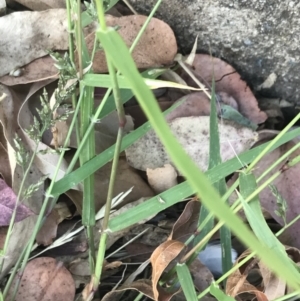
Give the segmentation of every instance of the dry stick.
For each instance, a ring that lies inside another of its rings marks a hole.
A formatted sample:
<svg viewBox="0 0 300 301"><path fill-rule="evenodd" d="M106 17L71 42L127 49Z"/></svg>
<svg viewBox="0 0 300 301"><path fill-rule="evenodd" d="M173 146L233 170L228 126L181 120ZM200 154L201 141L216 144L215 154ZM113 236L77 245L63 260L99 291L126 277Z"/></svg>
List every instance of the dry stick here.
<svg viewBox="0 0 300 301"><path fill-rule="evenodd" d="M83 203L82 222L85 227L87 237L89 244L89 257L90 269L92 273L94 272L95 258L95 250L93 229L95 225L95 217L94 194L94 176L93 174L83 180L84 187L83 196ZM92 96L92 87L86 87L80 83L80 89L85 90L85 101L83 102L81 107L80 126L79 137L83 137L89 125L91 114L93 110L94 102ZM86 62L83 66L83 49L82 48L83 38L81 16L81 1L77 0L77 20L76 25L77 41L79 69L79 81L81 81L83 74L83 68L86 67ZM84 147L84 151L80 153L80 164L81 166L90 159L95 156L95 138L92 130Z"/></svg>
<svg viewBox="0 0 300 301"><path fill-rule="evenodd" d="M70 1L72 0L66 0L67 16L68 25L68 29L69 37L68 35L69 53L70 60L73 64L74 60L74 54L75 50L74 43L74 22L72 21L71 10L71 5ZM76 136L77 144L78 146L80 142L79 129L79 123L77 119L76 120L76 125L75 123L76 131ZM75 110L77 103L76 94L75 91L72 95L71 100L72 98L72 104L73 110Z"/></svg>
<svg viewBox="0 0 300 301"><path fill-rule="evenodd" d="M81 80L83 75L83 71L82 52L82 37L81 18L81 1L79 0L77 0L77 25L76 30L77 42L77 46L78 52L77 50L78 56L79 74L79 79Z"/></svg>
<svg viewBox="0 0 300 301"><path fill-rule="evenodd" d="M108 237L107 231L110 213L111 209L111 205L113 196L114 186L116 178L118 163L124 129L126 123L126 119L122 102L121 101L119 88L115 69L109 57L109 53L106 53L108 70L112 80L113 88L113 93L118 114L119 126L114 155L112 166L105 210L105 212L102 224L101 235L99 243L99 247L94 276L92 279L93 283L92 290L88 296L88 300L92 300L95 293L99 285L104 261L106 246L107 235ZM103 5L102 1L96 1L98 15L100 26L103 31L107 30L103 9Z"/></svg>

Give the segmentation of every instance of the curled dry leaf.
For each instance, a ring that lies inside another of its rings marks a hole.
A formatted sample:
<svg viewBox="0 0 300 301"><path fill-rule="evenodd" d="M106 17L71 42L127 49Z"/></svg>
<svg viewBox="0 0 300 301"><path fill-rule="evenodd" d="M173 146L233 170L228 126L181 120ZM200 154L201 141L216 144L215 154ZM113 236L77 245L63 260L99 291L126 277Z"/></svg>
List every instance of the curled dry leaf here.
<svg viewBox="0 0 300 301"><path fill-rule="evenodd" d="M16 297L14 300L19 301L69 301L67 300L73 301L75 296L75 285L72 277L69 271L65 268L61 262L57 262L54 258L46 257L40 257L31 261L26 265ZM9 300L12 298L13 289L17 280L21 276L17 275L12 283L11 288L6 299Z"/></svg>
<svg viewBox="0 0 300 301"><path fill-rule="evenodd" d="M194 234L197 228L200 209L200 203L199 201L191 200L186 205L183 212L175 223L174 225L171 233L169 239L178 240L184 242L190 235Z"/></svg>
<svg viewBox="0 0 300 301"><path fill-rule="evenodd" d="M263 278L264 293L266 296L268 300L274 300L281 297L285 295L286 287L286 282L279 277L270 270L264 263L260 261L259 263L258 263L262 278Z"/></svg>
<svg viewBox="0 0 300 301"><path fill-rule="evenodd" d="M286 283L271 271L263 262L256 258L252 258L251 260L246 263L237 270L230 275L227 281L226 288L226 293L233 297L241 296L245 293L251 294L257 297L257 300L273 300L281 297L285 295L286 291ZM300 259L300 253L298 249L289 246L285 246L286 251L291 259L298 264ZM261 276L263 280L259 285L259 287L255 287L254 285L250 284L251 278L255 280L255 275L260 279ZM236 264L252 253L250 250L245 250L239 257L236 262Z"/></svg>
<svg viewBox="0 0 300 301"><path fill-rule="evenodd" d="M0 178L0 226L8 226L10 223L12 215L16 206L17 198L16 194L13 191L5 182L4 180ZM16 213L15 222L18 222L28 217L29 216L34 214L29 208L21 203L19 203L16 209Z"/></svg>
<svg viewBox="0 0 300 301"><path fill-rule="evenodd" d="M146 173L147 171L147 176L149 184L156 194L158 194L172 187L177 185L177 175L176 171L173 166L169 164L165 164L164 167L160 168L153 169L147 168Z"/></svg>
<svg viewBox="0 0 300 301"><path fill-rule="evenodd" d="M177 51L177 43L172 29L164 22L153 17L134 50L132 54L134 60L138 68L160 67L172 64ZM113 27L119 27L118 32L128 47L130 47L147 18L146 16L138 15L133 15L121 17L119 18L107 15L106 18L107 25ZM93 66L94 73L105 73L108 71L103 50L98 50L95 55ZM86 37L87 46L90 52L92 52L95 36L95 32Z"/></svg>
<svg viewBox="0 0 300 301"><path fill-rule="evenodd" d="M198 79L210 88L214 76L215 82L215 88L217 93L221 92L225 92L237 102L239 112L253 122L257 124L262 123L267 119L267 115L259 109L256 98L246 83L241 78L241 77L234 68L224 61L218 58L212 57L210 55L200 54L196 54L192 65L193 71ZM186 73L183 77L189 85L195 86L194 82Z"/></svg>
<svg viewBox="0 0 300 301"><path fill-rule="evenodd" d="M257 288L253 285L248 282L247 278L250 273L256 265L258 261L256 258L252 258L251 260L246 263L241 267L232 273L228 278L226 285L226 294L231 295L229 296L235 297L240 295L244 293L248 293L261 298L261 299L258 300L263 300L267 301L268 300L264 294ZM240 255L236 262L237 263L239 262L249 255L250 255L251 251L247 250L242 254Z"/></svg>
<svg viewBox="0 0 300 301"><path fill-rule="evenodd" d="M196 200L190 200L186 205L183 212L175 223L173 227L172 231L168 239L178 240L182 242L185 242L187 238L194 234L197 228L200 209L200 202ZM190 271L193 276L193 281L195 285L200 292L209 287L214 278L210 270L204 265L200 262L197 257L192 263L189 268Z"/></svg>
<svg viewBox="0 0 300 301"><path fill-rule="evenodd" d="M36 237L36 242L40 245L48 246L48 245L52 244L53 240L57 235L57 230L58 224L62 222L65 218L70 218L72 214L67 206L65 202L58 202L53 209L50 214L48 214L46 219L44 223L40 229Z"/></svg>
<svg viewBox="0 0 300 301"><path fill-rule="evenodd" d="M189 117L177 118L168 122L172 132L182 146L191 157L201 170L206 171L208 167L209 157L209 117L205 116L195 117ZM126 154L129 164L138 169L145 170L148 168L157 168L171 162L161 142L153 130L152 130L126 149ZM257 133L248 128L240 126L232 122L226 121L219 122L220 146L220 151L223 162L228 160L240 153L248 149L254 144L258 137Z"/></svg>
<svg viewBox="0 0 300 301"><path fill-rule="evenodd" d="M183 251L185 247L184 243L178 241L172 240L168 240L156 248L151 256L152 272L152 283L154 295L154 300L163 300L158 296L164 291L162 287L159 287L158 283L161 276L165 270L174 259ZM166 296L170 296L174 293L164 292Z"/></svg>
<svg viewBox="0 0 300 301"><path fill-rule="evenodd" d="M53 9L39 12L32 12L28 11L16 12L0 18L0 36L1 44L0 48L1 52L0 63L1 68L0 72L0 76L4 75L17 68L19 68L27 64L36 59L47 55L47 50L64 50L68 49L67 18L67 14L65 9Z"/></svg>

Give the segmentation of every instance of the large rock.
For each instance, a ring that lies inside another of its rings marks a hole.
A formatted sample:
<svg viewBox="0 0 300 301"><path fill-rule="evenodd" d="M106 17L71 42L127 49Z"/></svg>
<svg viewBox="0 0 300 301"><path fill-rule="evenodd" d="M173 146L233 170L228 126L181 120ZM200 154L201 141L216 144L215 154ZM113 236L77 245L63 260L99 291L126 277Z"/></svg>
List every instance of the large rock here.
<svg viewBox="0 0 300 301"><path fill-rule="evenodd" d="M198 45L198 52L209 52L218 57L225 59L237 69L254 90L258 90L260 85L273 73L277 74L277 79L272 87L259 91L263 95L271 97L280 97L295 103L300 103L300 33L300 1L279 0L163 0L159 10L157 16L167 22L175 31L181 51L187 54L191 49L197 34L199 34ZM130 0L140 13L147 14L158 0Z"/></svg>

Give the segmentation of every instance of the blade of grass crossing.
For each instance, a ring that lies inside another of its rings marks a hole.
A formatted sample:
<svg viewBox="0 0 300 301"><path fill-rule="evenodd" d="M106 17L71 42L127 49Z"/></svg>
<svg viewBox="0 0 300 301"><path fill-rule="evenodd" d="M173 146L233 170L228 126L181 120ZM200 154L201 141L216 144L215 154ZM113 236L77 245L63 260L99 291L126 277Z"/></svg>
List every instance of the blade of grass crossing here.
<svg viewBox="0 0 300 301"><path fill-rule="evenodd" d="M210 125L210 137L209 141L210 145L209 158L209 170L217 166L222 163L220 151L220 144L219 133L216 101L215 88L215 80L212 81L211 102ZM222 264L223 272L225 273L230 270L232 266L231 249L231 233L227 226L223 226L220 230L221 243L222 253ZM214 219L212 216L208 221L194 242L194 245L197 245L212 229L214 225ZM212 184L221 196L222 196L226 193L227 189L225 177ZM206 208L205 206L201 206L201 210L199 218L199 225L201 225L207 218L210 212Z"/></svg>
<svg viewBox="0 0 300 301"><path fill-rule="evenodd" d="M251 173L247 173L242 171L239 175L240 190L241 196L241 201L248 221L251 227L255 234L261 242L278 253L280 255L287 259L287 255L284 247L279 241L270 229L266 222L261 209L260 201L258 196L254 197L250 202L246 203L245 199L255 191L257 187L255 176Z"/></svg>
<svg viewBox="0 0 300 301"><path fill-rule="evenodd" d="M252 249L257 251L259 255L270 268L288 282L289 285L296 289L300 289L300 276L292 265L283 261L281 256L259 243L257 239L241 220L240 218L232 213L227 205L223 203L219 195L211 185L209 181L188 156L172 134L163 116L153 95L143 81L137 70L134 62L124 42L118 34L110 28L104 31L98 28L97 35L107 53L117 69L121 71L124 76L128 78L135 95L157 134L161 140L175 165L187 179L192 187L200 196L205 206L215 214L218 218L226 223L244 243ZM122 56L118 55L122 52Z"/></svg>
<svg viewBox="0 0 300 301"><path fill-rule="evenodd" d="M186 300L193 301L198 301L197 296L192 278L189 270L186 264L179 264L179 262L176 266L176 270L178 278L180 282L181 287L186 298Z"/></svg>

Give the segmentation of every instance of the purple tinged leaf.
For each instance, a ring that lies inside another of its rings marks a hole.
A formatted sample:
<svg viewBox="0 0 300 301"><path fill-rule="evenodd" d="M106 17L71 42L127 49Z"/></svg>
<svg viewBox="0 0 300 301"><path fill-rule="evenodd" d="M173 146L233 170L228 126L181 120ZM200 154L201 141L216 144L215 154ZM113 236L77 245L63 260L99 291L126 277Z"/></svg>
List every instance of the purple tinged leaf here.
<svg viewBox="0 0 300 301"><path fill-rule="evenodd" d="M9 225L15 206L16 205L17 197L13 191L6 183L3 179L0 178L0 226L5 226ZM17 208L16 219L15 217L15 222L18 222L24 219L29 216L35 214L29 208L22 204L19 204Z"/></svg>

